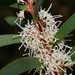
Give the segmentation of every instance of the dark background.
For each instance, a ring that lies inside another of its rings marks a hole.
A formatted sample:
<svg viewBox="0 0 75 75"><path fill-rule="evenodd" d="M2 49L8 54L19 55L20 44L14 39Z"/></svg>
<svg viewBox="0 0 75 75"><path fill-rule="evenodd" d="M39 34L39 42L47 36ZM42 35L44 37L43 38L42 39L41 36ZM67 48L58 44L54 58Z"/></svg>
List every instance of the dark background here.
<svg viewBox="0 0 75 75"><path fill-rule="evenodd" d="M45 0L43 5L43 9L44 7L47 8L48 8L51 2L53 5L50 11L52 14L52 15L56 15L59 14L63 15L63 17L59 19L62 20L62 24L61 25L74 13L75 13L75 0ZM9 25L5 20L6 17L11 16L16 16L16 12L19 10L10 7L9 5L14 3L17 1L15 0L0 0L0 35L3 34L15 34L16 33L17 34L19 30L16 28ZM11 45L3 47L0 47L0 69L10 62L16 59L17 58L22 57L23 52L23 48L22 50L18 50L18 47L22 44L17 44L15 45ZM72 41L71 42L67 42L68 45L73 46L75 45L75 30L72 31L74 32L70 33L74 35L72 36L67 38L67 39L71 39ZM75 75L74 70L75 72L75 70L74 68L73 75ZM68 68L68 73L72 72L71 71L70 72Z"/></svg>

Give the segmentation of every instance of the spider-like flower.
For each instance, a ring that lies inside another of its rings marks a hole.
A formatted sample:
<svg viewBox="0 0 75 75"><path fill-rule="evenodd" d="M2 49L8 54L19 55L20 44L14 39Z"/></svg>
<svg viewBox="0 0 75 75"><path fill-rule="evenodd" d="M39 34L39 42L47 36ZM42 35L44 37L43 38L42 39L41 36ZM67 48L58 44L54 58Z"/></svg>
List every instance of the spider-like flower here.
<svg viewBox="0 0 75 75"><path fill-rule="evenodd" d="M60 15L56 15L52 16L51 13L47 12L50 10L51 6L50 4L50 8L49 6L48 10L45 10L41 9L38 13L38 18L39 18L37 22L33 22L35 21L33 19L30 23L28 19L28 21L26 25L24 26L26 27L22 27L20 26L22 29L22 33L21 31L19 36L23 37L22 38L21 40L22 44L20 48L23 46L25 47L25 51L26 51L28 47L29 51L29 53L23 55L26 55L39 58L40 59L39 61L43 62L43 64L38 70L37 68L35 72L39 72L40 74L38 75L61 75L61 71L62 73L63 71L64 75L67 75L66 72L67 71L62 68L65 67L69 67L71 70L71 66L74 64L75 64L75 62L72 61L71 58L70 51L72 48L73 47L69 47L67 44L66 46L63 40L59 43L56 44L58 45L55 44L58 39L54 37L58 30L59 30L58 27L61 23L60 19L59 21L55 21L56 18L63 17ZM23 14L18 14L19 17L20 15L21 21L24 17L24 15ZM68 52L65 51L68 49Z"/></svg>
<svg viewBox="0 0 75 75"><path fill-rule="evenodd" d="M22 12L21 10L18 14L17 12L17 16L18 16L14 23L16 23L18 26L21 25L21 21L25 18L23 9Z"/></svg>
<svg viewBox="0 0 75 75"><path fill-rule="evenodd" d="M37 71L40 71L40 75L43 75L43 71L45 71L45 75L60 75L61 71L62 72L65 74L63 75L67 75L66 72L67 71L62 68L65 67L69 67L71 69L72 69L71 66L73 66L74 63L75 65L75 62L72 62L71 58L69 54L71 52L69 52L71 49L72 48L66 45L63 45L63 48L64 46L66 50L68 47L69 51L67 53L62 49L61 49L60 45L59 48L54 47L53 49L52 47L50 51L49 51L46 49L41 49L38 51L40 52L33 56L36 57L37 57L41 59L42 60L39 60L43 62L43 66Z"/></svg>
<svg viewBox="0 0 75 75"><path fill-rule="evenodd" d="M39 49L39 48L44 49L45 48L46 49L50 49L52 47L52 43L55 43L58 39L54 37L54 36L58 30L58 26L57 28L58 24L56 27L57 22L61 23L60 22L62 21L55 21L55 18L57 18L53 16L49 13L48 12L49 8L46 12L46 10L43 10L41 9L38 14L39 18L39 21L36 23L32 20L31 24L28 20L27 26L26 24L24 28L23 28L20 26L22 29L23 30L20 34L21 37L22 35L22 40L20 41L24 44L21 45L26 44L27 47L30 48L35 51ZM59 15L57 16L56 14L57 17L62 17ZM51 8L51 5L50 6Z"/></svg>

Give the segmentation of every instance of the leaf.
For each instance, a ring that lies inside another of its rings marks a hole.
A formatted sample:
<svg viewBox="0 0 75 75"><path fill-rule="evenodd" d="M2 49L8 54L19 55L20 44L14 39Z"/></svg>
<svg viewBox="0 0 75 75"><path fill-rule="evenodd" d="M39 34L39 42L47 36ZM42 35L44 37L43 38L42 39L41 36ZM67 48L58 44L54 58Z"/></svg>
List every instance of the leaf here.
<svg viewBox="0 0 75 75"><path fill-rule="evenodd" d="M6 17L5 20L8 24L12 26L16 26L17 25L13 22L16 20L16 17L12 16L8 16L10 17Z"/></svg>
<svg viewBox="0 0 75 75"><path fill-rule="evenodd" d="M74 28L75 30L75 12L62 26L57 33L56 32L55 38L59 38L57 39L61 40L67 36Z"/></svg>
<svg viewBox="0 0 75 75"><path fill-rule="evenodd" d="M11 7L19 9L23 9L26 8L26 5L24 5L19 3L15 3L11 5L9 6Z"/></svg>
<svg viewBox="0 0 75 75"><path fill-rule="evenodd" d="M35 6L34 9L34 21L37 21L38 19L38 13L39 9L42 4L44 0L36 0Z"/></svg>
<svg viewBox="0 0 75 75"><path fill-rule="evenodd" d="M18 35L14 34L8 34L6 35L0 35L0 47L13 44L20 43L21 43L21 37L13 37Z"/></svg>
<svg viewBox="0 0 75 75"><path fill-rule="evenodd" d="M19 75L24 72L34 68L38 68L42 65L41 61L40 63L38 58L30 57L22 57L24 58L20 58L12 62L6 66L2 69L0 71L0 75Z"/></svg>
<svg viewBox="0 0 75 75"><path fill-rule="evenodd" d="M72 47L74 48L70 51L72 52L70 53L72 61L75 61L75 47ZM72 54L73 55L71 55L71 54Z"/></svg>

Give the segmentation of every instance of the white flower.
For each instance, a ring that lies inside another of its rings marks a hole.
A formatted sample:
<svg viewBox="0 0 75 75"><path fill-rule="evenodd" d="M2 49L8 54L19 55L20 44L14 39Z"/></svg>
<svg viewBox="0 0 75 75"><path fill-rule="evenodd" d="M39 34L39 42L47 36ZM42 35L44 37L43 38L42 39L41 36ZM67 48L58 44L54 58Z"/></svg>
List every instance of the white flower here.
<svg viewBox="0 0 75 75"><path fill-rule="evenodd" d="M23 9L22 12L21 10L19 14L16 15L18 16L14 23L15 23L19 26L21 27L20 24L21 26L21 21L25 18L24 13Z"/></svg>
<svg viewBox="0 0 75 75"><path fill-rule="evenodd" d="M50 49L52 45L50 44L56 42L56 40L58 39L54 38L54 36L58 30L57 26L56 25L55 26L56 22L51 14L48 13L44 10L40 10L39 12L39 16L38 14L40 20L41 20L47 24L45 26L47 27L43 27L41 26L42 32L40 32L38 28L40 27L37 27L40 25L36 23L32 21L31 23L28 22L27 26L26 24L24 28L21 29L23 30L20 34L21 37L22 35L22 40L20 40L24 43L25 42L27 46L28 47L32 49L33 50L38 50L39 48L43 48L41 49L45 48L49 48ZM46 19L43 18L46 16ZM40 22L39 20L40 24L41 25L41 21ZM20 13L19 15L21 16Z"/></svg>
<svg viewBox="0 0 75 75"><path fill-rule="evenodd" d="M39 32L38 28L37 27L33 22L33 24L27 23L29 24L25 25L25 28L24 26L22 33L21 31L20 36L22 36L22 43L24 41L27 45L28 47L35 51L35 50L39 50L37 49L42 48L42 50L45 46L45 48L49 47L49 49L52 45L49 44L52 43L53 41L53 44L56 39L54 38L54 34L55 35L57 31L55 27L55 30L54 32L54 28L50 27L52 26L44 28L43 27L43 32Z"/></svg>
<svg viewBox="0 0 75 75"><path fill-rule="evenodd" d="M58 27L62 22L59 20L60 21L55 21L56 18L59 18L63 16L61 15L56 15L52 16L50 12L49 14L48 12L52 6L52 4L50 4L50 7L46 10L48 11L44 10L41 9L38 14L39 14L39 18L42 20L44 21L42 22L46 22L46 26L47 25L55 27L53 26L58 23Z"/></svg>
<svg viewBox="0 0 75 75"><path fill-rule="evenodd" d="M30 23L28 19L28 21L26 25L25 26L25 27L20 26L21 29L22 27L22 31L21 31L19 36L23 37L22 38L21 40L22 44L20 48L23 46L26 48L25 50L25 52L27 48L29 48L29 53L23 55L26 55L39 58L41 62L42 61L44 64L37 70L37 69L35 70L40 72L39 74L42 75L60 75L60 74L63 70L64 74L64 75L68 75L66 74L66 70L63 69L64 66L69 67L71 70L71 67L74 63L75 65L75 62L74 62L71 60L70 51L72 48L73 47L69 47L67 44L66 46L63 40L61 42L54 45L54 44L58 39L54 37L56 33L59 30L58 27L59 24L60 26L61 21L57 21L54 20L57 18L62 16L60 15L52 16L50 12L49 14L48 12L51 7L51 5L47 11L42 9L39 11L38 15L39 19L38 23L36 23L32 20ZM18 17L20 20L21 22L24 18L24 13L25 12L21 11L20 12L18 15ZM68 51L66 54L66 50L68 49ZM57 25L58 22L60 23ZM42 72L45 71L45 73ZM18 25L20 25L19 23Z"/></svg>
<svg viewBox="0 0 75 75"><path fill-rule="evenodd" d="M67 75L65 70L62 68L65 66L70 68L70 65L71 67L74 63L75 65L75 62L72 62L72 61L69 54L67 55L68 54L64 51L63 53L63 49L61 52L60 47L57 51L54 47L53 50L52 48L49 52L47 49L41 49L38 54L37 52L36 55L33 56L36 57L40 58L43 63L44 63L45 71L45 75L50 75L51 72L51 75L54 75L52 74L57 75L54 73L58 73L56 74L60 75L60 72L63 71L64 73L64 75ZM42 70L42 72L44 68L40 68L39 71ZM69 48L70 51L70 49L71 48L65 46L66 48ZM40 75L43 75L43 71L42 74ZM51 52L50 53L51 50L53 51ZM66 66L66 64L67 64L67 65ZM63 46L63 47L64 47L64 46Z"/></svg>
<svg viewBox="0 0 75 75"><path fill-rule="evenodd" d="M20 11L19 15L18 13L17 16L22 20L26 17L24 15L24 11L22 11L24 10Z"/></svg>
<svg viewBox="0 0 75 75"><path fill-rule="evenodd" d="M20 2L24 2L24 0L17 0L18 4Z"/></svg>

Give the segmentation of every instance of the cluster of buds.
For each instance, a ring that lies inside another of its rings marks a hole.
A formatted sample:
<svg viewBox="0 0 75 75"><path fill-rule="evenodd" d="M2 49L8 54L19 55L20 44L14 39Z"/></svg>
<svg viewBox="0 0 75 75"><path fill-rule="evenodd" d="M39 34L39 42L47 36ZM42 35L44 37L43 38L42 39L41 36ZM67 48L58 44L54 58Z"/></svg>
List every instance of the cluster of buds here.
<svg viewBox="0 0 75 75"><path fill-rule="evenodd" d="M27 8L26 8L19 12L21 13L17 14L18 16L17 20L18 18L20 21L18 24L16 19L15 23L23 30L21 31L19 36L23 37L22 38L21 40L22 44L20 47L20 49L23 45L25 47L25 51L29 49L29 53L24 54L24 56L27 55L32 57L36 57L39 58L40 63L41 62L43 62L43 64L40 68L35 70L35 72L39 72L39 75L61 75L61 73L64 73L64 75L67 75L66 71L67 70L62 68L65 67L69 67L72 71L71 65L72 67L74 63L75 65L75 62L72 61L71 58L70 52L72 48L73 47L71 47L67 45L66 46L64 40L61 40L63 41L56 43L58 44L55 44L58 39L54 37L58 30L59 30L58 27L61 23L60 19L59 21L55 21L57 17L58 18L62 17L62 15L56 15L52 16L50 12L49 14L50 7L51 9L52 3L47 10L40 9L40 11L38 13L38 20L36 23L33 19L30 23L28 19L27 25L26 23L24 28L23 26L22 28L21 23L21 22L25 17L24 13L27 9L33 17L34 13L34 9L33 2L31 0L27 0L27 2L26 2L22 0L17 0L17 2L22 2L22 3L27 5ZM65 51L68 50L67 52ZM72 75L71 73L70 75Z"/></svg>

